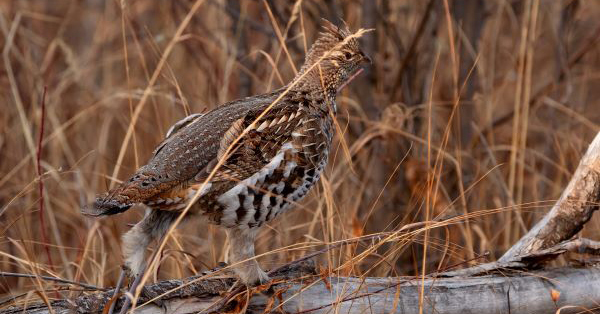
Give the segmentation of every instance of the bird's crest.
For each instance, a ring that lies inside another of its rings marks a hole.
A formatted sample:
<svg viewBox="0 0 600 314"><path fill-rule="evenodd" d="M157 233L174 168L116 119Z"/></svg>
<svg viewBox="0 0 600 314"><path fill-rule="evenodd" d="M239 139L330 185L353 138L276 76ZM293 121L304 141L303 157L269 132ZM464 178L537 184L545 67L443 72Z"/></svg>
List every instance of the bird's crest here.
<svg viewBox="0 0 600 314"><path fill-rule="evenodd" d="M308 68L321 59L325 54L330 53L330 54L337 50L341 50L343 48L358 50L359 48L359 44L356 37L351 38L344 43L345 39L353 34L349 29L346 23L344 21L341 27L334 24L327 20L323 19L323 23L322 27L323 31L319 33L319 37L311 47L307 54L303 68Z"/></svg>
<svg viewBox="0 0 600 314"><path fill-rule="evenodd" d="M319 33L319 37L311 47L308 52L304 63L296 77L293 81L294 87L298 89L321 90L328 94L334 94L347 78L365 62L370 62L370 58L361 51L358 40L368 30L360 29L356 32L351 32L346 23L342 21L342 26L337 26L327 20L323 20L322 25L323 31Z"/></svg>

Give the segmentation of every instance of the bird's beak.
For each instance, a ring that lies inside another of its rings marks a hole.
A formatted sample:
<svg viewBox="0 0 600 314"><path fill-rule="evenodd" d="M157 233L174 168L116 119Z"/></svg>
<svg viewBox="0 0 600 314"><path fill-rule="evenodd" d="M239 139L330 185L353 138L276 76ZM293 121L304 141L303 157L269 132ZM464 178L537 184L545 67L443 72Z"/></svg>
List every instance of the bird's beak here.
<svg viewBox="0 0 600 314"><path fill-rule="evenodd" d="M372 64L372 59L363 52L360 53L362 57L362 61L366 63Z"/></svg>

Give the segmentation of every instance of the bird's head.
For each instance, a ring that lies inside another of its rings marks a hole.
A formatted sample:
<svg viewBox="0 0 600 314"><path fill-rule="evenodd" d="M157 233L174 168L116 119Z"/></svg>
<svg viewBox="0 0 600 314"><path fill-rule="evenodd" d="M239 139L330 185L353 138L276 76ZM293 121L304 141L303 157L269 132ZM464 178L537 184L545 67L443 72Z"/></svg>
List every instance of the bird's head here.
<svg viewBox="0 0 600 314"><path fill-rule="evenodd" d="M301 81L322 87L327 91L336 90L358 69L365 63L371 63L371 59L360 49L358 39L366 30L361 29L355 33L350 32L348 27L344 22L341 27L337 26L326 20L323 20L323 31L319 34L319 38L311 47L306 56L305 61L297 76Z"/></svg>

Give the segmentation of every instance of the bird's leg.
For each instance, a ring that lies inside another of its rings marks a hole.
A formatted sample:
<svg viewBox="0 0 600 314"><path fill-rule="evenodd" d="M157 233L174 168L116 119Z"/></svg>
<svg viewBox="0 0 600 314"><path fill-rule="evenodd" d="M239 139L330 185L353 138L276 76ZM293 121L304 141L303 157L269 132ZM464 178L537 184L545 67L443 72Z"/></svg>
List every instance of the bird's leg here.
<svg viewBox="0 0 600 314"><path fill-rule="evenodd" d="M146 266L146 247L155 239L162 238L171 225L180 213L155 210L150 209L145 218L129 230L123 237L123 254L125 258L125 266L134 279L128 291L130 295L134 295L137 288L143 278ZM131 303L131 299L127 297L124 304L121 309L120 314L125 314Z"/></svg>
<svg viewBox="0 0 600 314"><path fill-rule="evenodd" d="M130 286L124 302L119 313L121 314L125 314L131 304L131 300L129 295L135 295L135 291L143 276L146 260L145 262L146 248L152 240L151 223L152 212L149 212L144 219L131 228L123 237L123 254L125 258L125 268L130 278L131 285Z"/></svg>
<svg viewBox="0 0 600 314"><path fill-rule="evenodd" d="M259 266L255 258L254 247L254 242L257 231L256 229L242 230L238 228L226 229L229 241L231 257L231 263L235 272L239 279L229 290L227 295L223 299L201 313L211 312L215 309L219 309L230 301L247 287L244 286L254 286L266 283L270 280L268 276Z"/></svg>
<svg viewBox="0 0 600 314"><path fill-rule="evenodd" d="M134 279L129 289L127 294L123 305L120 310L119 314L126 314L128 310L132 300L128 295L135 296L135 292L141 281L144 275L144 269L141 270L143 271L139 273L134 276Z"/></svg>
<svg viewBox="0 0 600 314"><path fill-rule="evenodd" d="M227 231L229 239L232 264L234 264L234 271L244 285L252 286L264 284L270 280L267 274L260 268L258 263L255 258L254 243L257 231L256 229L243 230L235 228L236 229L228 229Z"/></svg>

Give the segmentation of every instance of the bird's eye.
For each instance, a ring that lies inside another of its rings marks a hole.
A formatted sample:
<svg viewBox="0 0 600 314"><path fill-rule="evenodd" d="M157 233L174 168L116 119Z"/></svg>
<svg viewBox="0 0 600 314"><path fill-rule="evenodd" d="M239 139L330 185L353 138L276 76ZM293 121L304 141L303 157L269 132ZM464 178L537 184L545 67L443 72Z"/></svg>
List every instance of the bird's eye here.
<svg viewBox="0 0 600 314"><path fill-rule="evenodd" d="M347 60L351 59L352 55L350 52L345 52L344 55Z"/></svg>

